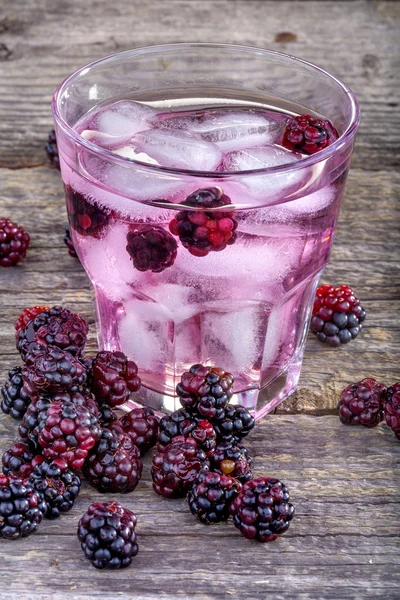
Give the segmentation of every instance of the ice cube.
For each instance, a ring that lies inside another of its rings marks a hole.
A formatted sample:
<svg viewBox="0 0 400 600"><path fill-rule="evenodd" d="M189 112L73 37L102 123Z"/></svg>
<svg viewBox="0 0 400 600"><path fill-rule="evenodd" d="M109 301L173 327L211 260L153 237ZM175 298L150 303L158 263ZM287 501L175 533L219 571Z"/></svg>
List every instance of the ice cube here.
<svg viewBox="0 0 400 600"><path fill-rule="evenodd" d="M136 149L131 146L125 146L114 151L114 154L127 158L131 159L136 160L150 164L159 165L159 163L154 159L150 157L146 154L142 152L138 152Z"/></svg>
<svg viewBox="0 0 400 600"><path fill-rule="evenodd" d="M81 137L103 148L113 150L121 147L128 143L132 135L129 135L116 136L93 130L87 129L81 132Z"/></svg>
<svg viewBox="0 0 400 600"><path fill-rule="evenodd" d="M328 186L308 195L296 200L291 201L282 205L280 209L285 211L294 215L311 215L326 208L337 199L337 190L333 187ZM278 207L274 207L274 209L278 209Z"/></svg>
<svg viewBox="0 0 400 600"><path fill-rule="evenodd" d="M154 116L155 112L153 109L143 104L127 100L122 100L109 105L97 113L90 124L90 129L106 134L114 136L125 136L132 137L135 133L147 129L149 120Z"/></svg>
<svg viewBox="0 0 400 600"><path fill-rule="evenodd" d="M170 283L157 284L143 289L143 293L157 303L161 307L164 312L164 318L173 320L177 324L189 319L197 313L199 309L195 303L189 303L189 296L193 293L191 288L186 286Z"/></svg>
<svg viewBox="0 0 400 600"><path fill-rule="evenodd" d="M158 129L139 132L133 137L132 142L140 151L145 153L156 160L162 165L166 167L179 168L203 171L212 171L216 169L222 160L222 151L214 144L201 139L201 137L186 131L177 131Z"/></svg>

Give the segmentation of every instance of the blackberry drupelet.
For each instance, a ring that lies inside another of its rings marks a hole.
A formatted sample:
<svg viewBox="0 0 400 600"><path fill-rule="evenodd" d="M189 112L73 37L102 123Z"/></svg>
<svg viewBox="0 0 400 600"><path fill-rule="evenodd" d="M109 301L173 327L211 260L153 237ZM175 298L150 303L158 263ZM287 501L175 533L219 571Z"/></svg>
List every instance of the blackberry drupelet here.
<svg viewBox="0 0 400 600"><path fill-rule="evenodd" d="M240 405L234 405L228 404L227 408L219 410L212 421L213 426L215 430L218 442L227 442L234 443L241 440L251 432L255 425L255 419L247 409Z"/></svg>
<svg viewBox="0 0 400 600"><path fill-rule="evenodd" d="M346 425L363 425L367 427L375 427L383 420L383 404L386 391L385 386L370 378L347 386L341 393L338 405L339 417L342 423Z"/></svg>
<svg viewBox="0 0 400 600"><path fill-rule="evenodd" d="M60 170L60 163L57 142L55 130L51 130L45 145L45 151L50 162L54 167Z"/></svg>
<svg viewBox="0 0 400 600"><path fill-rule="evenodd" d="M64 238L63 237L64 242L67 247L69 255L74 258L79 258L76 252L70 233L70 229L66 227Z"/></svg>
<svg viewBox="0 0 400 600"><path fill-rule="evenodd" d="M236 239L237 222L234 217L234 212L229 206L232 200L219 188L207 188L197 190L182 203L185 206L203 210L180 210L169 224L170 232L179 237L182 244L193 256L202 257L207 256L210 251L220 251L225 249L227 245L232 245ZM227 210L213 210L227 206Z"/></svg>
<svg viewBox="0 0 400 600"><path fill-rule="evenodd" d="M386 397L384 400L384 414L386 423L393 431L396 437L400 440L400 382L396 382L393 386L389 386L387 390Z"/></svg>
<svg viewBox="0 0 400 600"><path fill-rule="evenodd" d="M248 455L246 449L239 443L233 444L229 442L223 442L218 444L210 456L210 470L238 479L242 483L249 481L252 477L251 466L252 460Z"/></svg>
<svg viewBox="0 0 400 600"><path fill-rule="evenodd" d="M193 438L187 438L185 441L173 442L165 448L163 452L156 453L153 458L152 468L153 488L156 493L167 498L172 498L183 497L192 487L200 470L209 470L209 462L204 452L198 446Z"/></svg>
<svg viewBox="0 0 400 600"><path fill-rule="evenodd" d="M200 471L197 479L188 495L188 502L191 512L202 522L206 524L211 524L226 520L230 517L229 509L231 504L238 494L242 487L241 483L235 479L215 472Z"/></svg>
<svg viewBox="0 0 400 600"><path fill-rule="evenodd" d="M318 118L315 118L310 115L301 115L289 119L287 123L283 138L282 145L287 149L309 155L316 153L334 142L338 137L337 131L330 121Z"/></svg>
<svg viewBox="0 0 400 600"><path fill-rule="evenodd" d="M101 208L93 202L88 200L84 195L76 191L70 186L66 184L65 191L66 203L70 226L80 235L85 236L90 236L99 239L103 237L108 226L110 218L110 213Z"/></svg>
<svg viewBox="0 0 400 600"><path fill-rule="evenodd" d="M25 257L30 241L30 236L22 227L14 223L9 219L0 217L0 267L10 267L15 265Z"/></svg>
<svg viewBox="0 0 400 600"><path fill-rule="evenodd" d="M191 367L188 372L184 373L181 378L181 382L177 385L176 392L183 407L190 411L196 411L205 418L210 419L214 418L219 410L226 408L233 394L232 388L234 379L232 375L220 368L204 366L197 364Z"/></svg>
<svg viewBox="0 0 400 600"><path fill-rule="evenodd" d="M36 531L43 517L45 510L45 506L37 493L29 482L18 479L13 479L1 474L0 475L0 537L13 540L28 536Z"/></svg>
<svg viewBox="0 0 400 600"><path fill-rule="evenodd" d="M173 441L178 437L190 437L194 439L207 456L212 452L216 445L216 434L212 424L200 416L188 412L184 407L168 415L166 415L160 420L159 427L159 433L157 442L157 450L161 452Z"/></svg>
<svg viewBox="0 0 400 600"><path fill-rule="evenodd" d="M19 331L17 338L17 348L20 353L23 360L25 360L27 355L34 344L38 344L48 347L55 347L68 352L74 356L79 357L83 355L87 339L88 329L88 325L87 321L75 313L60 306L55 306L51 308L44 310L27 323L25 327Z"/></svg>
<svg viewBox="0 0 400 600"><path fill-rule="evenodd" d="M159 427L159 422L152 409L148 407L144 407L140 408L135 408L120 419L121 424L125 433L130 437L132 441L139 449L142 456L156 444Z"/></svg>
<svg viewBox="0 0 400 600"><path fill-rule="evenodd" d="M84 385L86 378L86 372L83 366L76 357L72 356L70 353L51 346L47 347L37 345L30 348L25 360L25 365L22 370L22 375L24 382L24 391L29 394L32 399L42 393L49 394L53 394L70 390L76 386Z"/></svg>
<svg viewBox="0 0 400 600"><path fill-rule="evenodd" d="M158 274L173 265L177 255L177 242L171 234L160 226L143 224L145 225L136 225L127 233L127 244L126 249L132 260L134 267L140 271L151 271Z"/></svg>
<svg viewBox="0 0 400 600"><path fill-rule="evenodd" d="M313 310L310 328L320 342L336 347L349 342L357 337L361 330L363 321L365 320L366 314L359 301L354 295L353 291L350 287L343 285L335 289L332 285L327 284L320 286L317 290Z"/></svg>
<svg viewBox="0 0 400 600"><path fill-rule="evenodd" d="M17 420L21 420L29 407L31 401L29 396L23 389L22 367L15 367L9 371L7 380L1 390L2 398L1 405L1 409L5 414L9 414L13 418Z"/></svg>
<svg viewBox="0 0 400 600"><path fill-rule="evenodd" d="M36 306L24 308L21 312L15 324L16 337L18 341L18 335L21 330L25 328L29 321L33 319L43 311L50 310L50 306Z"/></svg>
<svg viewBox="0 0 400 600"><path fill-rule="evenodd" d="M90 385L98 403L105 403L113 408L122 404L128 400L131 392L135 392L139 390L141 384L136 363L128 360L126 356L121 352L114 352L104 351L98 353L93 360L91 371L89 373L89 379Z"/></svg>
<svg viewBox="0 0 400 600"><path fill-rule="evenodd" d="M231 504L230 509L234 524L245 538L254 539L260 542L270 542L286 532L294 515L294 507L289 501L289 493L287 487L277 479L266 477L260 477L246 483Z"/></svg>
<svg viewBox="0 0 400 600"><path fill-rule="evenodd" d="M66 513L72 508L79 494L81 485L81 481L79 477L67 468L67 463L61 459L45 460L36 466L29 478L29 482L40 496L46 506L44 516L49 519L55 519L59 517L61 513Z"/></svg>
<svg viewBox="0 0 400 600"><path fill-rule="evenodd" d="M26 443L22 442L17 442L3 453L2 459L3 471L5 475L15 478L26 479L33 471L36 465L43 460L42 456L34 454Z"/></svg>

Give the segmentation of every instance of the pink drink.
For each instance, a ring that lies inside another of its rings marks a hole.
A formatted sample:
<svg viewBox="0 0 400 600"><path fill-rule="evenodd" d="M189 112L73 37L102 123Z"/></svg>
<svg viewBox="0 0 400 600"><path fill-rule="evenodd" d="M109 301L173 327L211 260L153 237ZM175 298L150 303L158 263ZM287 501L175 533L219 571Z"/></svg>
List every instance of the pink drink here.
<svg viewBox="0 0 400 600"><path fill-rule="evenodd" d="M234 400L262 416L295 390L300 372L305 340L316 286L329 256L350 156L349 148L343 156L317 162L281 146L286 125L293 116L312 111L296 104L240 100L213 93L212 100L199 92L160 101L160 94L136 102L135 96L95 104L74 123L73 129L84 141L78 151L62 131L58 131L60 157L72 237L80 259L94 287L101 349L120 350L137 363L144 387L135 400L168 412L180 407L174 391L182 373L196 363L217 365L234 374ZM156 233L156 246L137 247L136 241L149 233ZM211 204L199 205L199 197L210 199Z"/></svg>

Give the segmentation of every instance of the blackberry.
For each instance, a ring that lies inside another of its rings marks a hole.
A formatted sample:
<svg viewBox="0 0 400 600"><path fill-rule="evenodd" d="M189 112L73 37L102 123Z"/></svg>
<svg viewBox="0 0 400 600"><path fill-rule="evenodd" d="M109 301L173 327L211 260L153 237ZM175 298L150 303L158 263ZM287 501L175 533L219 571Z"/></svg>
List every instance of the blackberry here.
<svg viewBox="0 0 400 600"><path fill-rule="evenodd" d="M55 460L46 460L37 465L29 478L29 482L40 496L46 507L44 516L49 519L55 519L59 517L61 513L66 513L72 508L80 492L81 482L80 478L70 470L68 469L65 461L60 458Z"/></svg>
<svg viewBox="0 0 400 600"><path fill-rule="evenodd" d="M337 131L330 121L313 117L309 115L301 115L290 119L287 123L283 138L282 145L287 149L309 155L316 153L334 142L338 137Z"/></svg>
<svg viewBox="0 0 400 600"><path fill-rule="evenodd" d="M48 306L35 306L29 307L23 309L20 314L16 322L15 323L16 337L18 340L18 335L21 330L25 328L29 321L34 318L42 312L51 308Z"/></svg>
<svg viewBox="0 0 400 600"><path fill-rule="evenodd" d="M70 229L66 227L64 238L64 242L67 247L69 255L74 258L79 258L76 252L70 233Z"/></svg>
<svg viewBox="0 0 400 600"><path fill-rule="evenodd" d="M227 442L234 443L240 441L251 432L255 425L255 419L247 409L240 405L234 405L228 404L227 408L219 410L212 421L213 426L215 430L218 442Z"/></svg>
<svg viewBox="0 0 400 600"><path fill-rule="evenodd" d="M18 429L19 436L28 446L31 451L35 454L41 454L42 449L38 442L39 426L40 416L45 414L51 403L50 399L46 397L40 397L38 401L34 404L32 403L27 410Z"/></svg>
<svg viewBox="0 0 400 600"><path fill-rule="evenodd" d="M20 479L12 479L4 475L0 474L0 537L14 540L22 537L26 537L35 532L42 520L45 507L39 496L34 490L33 486L28 481L24 481Z"/></svg>
<svg viewBox="0 0 400 600"><path fill-rule="evenodd" d="M90 560L91 564L98 569L108 568L113 569L128 567L138 552L135 530L137 520L134 512L122 507L118 502L109 502L105 503L95 502L88 507L87 512L80 518L77 534L86 558Z"/></svg>
<svg viewBox="0 0 400 600"><path fill-rule="evenodd" d="M57 142L55 130L51 130L45 145L45 151L50 162L52 166L60 170L60 163Z"/></svg>
<svg viewBox="0 0 400 600"><path fill-rule="evenodd" d="M136 225L127 233L127 244L126 249L132 259L134 267L140 271L151 271L158 274L173 265L177 255L177 243L172 235L160 226L152 225Z"/></svg>
<svg viewBox="0 0 400 600"><path fill-rule="evenodd" d="M357 337L361 330L363 321L365 320L366 313L350 287L343 285L335 289L333 286L326 284L318 288L316 294L310 328L320 342L336 347L349 342Z"/></svg>
<svg viewBox="0 0 400 600"><path fill-rule="evenodd" d="M294 515L294 507L289 501L290 497L287 487L277 479L266 477L260 477L246 483L231 504L230 509L234 524L245 538L252 539L265 543L273 541L280 535L286 532Z"/></svg>
<svg viewBox="0 0 400 600"><path fill-rule="evenodd" d="M387 425L392 429L396 437L400 440L400 382L396 382L393 386L389 386L387 390L386 397L384 400L384 414Z"/></svg>
<svg viewBox="0 0 400 600"><path fill-rule="evenodd" d="M139 449L142 456L152 447L156 444L159 425L158 419L151 408L145 407L141 408L135 408L131 411L123 416L120 420L123 430L130 437L132 441Z"/></svg>
<svg viewBox="0 0 400 600"><path fill-rule="evenodd" d="M73 469L81 469L89 452L94 446L101 434L97 418L90 414L87 408L66 401L62 402L51 402L47 410L42 411L39 416L38 431L38 441L43 450L43 454L46 458L53 459L60 457L65 460L68 466Z"/></svg>
<svg viewBox="0 0 400 600"><path fill-rule="evenodd" d="M188 495L188 502L191 512L202 522L206 524L211 524L226 520L230 517L229 509L231 504L238 494L242 486L236 479L214 472L201 471L198 476L196 481Z"/></svg>
<svg viewBox="0 0 400 600"><path fill-rule="evenodd" d="M72 356L70 353L51 346L47 347L37 345L30 348L25 360L25 365L22 370L22 375L24 382L24 390L32 397L41 393L52 394L69 390L84 383L86 378L86 372L83 366L76 357Z"/></svg>
<svg viewBox="0 0 400 600"><path fill-rule="evenodd" d="M343 424L350 425L363 425L367 427L374 427L378 425L383 418L383 403L386 390L385 386L376 382L376 380L369 378L347 386L341 393L338 405L339 415L340 420Z"/></svg>
<svg viewBox="0 0 400 600"><path fill-rule="evenodd" d="M86 320L71 311L60 306L55 306L49 309L44 310L28 322L26 326L19 331L17 338L17 348L20 353L23 360L25 360L27 355L34 344L38 344L48 347L55 347L68 352L74 356L79 357L83 354L87 340L88 328L88 324Z"/></svg>
<svg viewBox="0 0 400 600"><path fill-rule="evenodd" d="M211 423L203 418L190 413L183 408L163 417L160 421L157 448L159 452L163 451L167 445L178 438L186 437L190 437L194 439L207 456L213 451L216 445L216 433Z"/></svg>
<svg viewBox="0 0 400 600"><path fill-rule="evenodd" d="M200 470L209 470L209 462L203 450L200 449L193 438L187 438L185 441L173 442L165 448L163 452L156 453L153 458L151 473L153 481L153 488L156 493L167 498L172 498L183 497L192 487Z"/></svg>
<svg viewBox="0 0 400 600"><path fill-rule="evenodd" d="M87 388L79 386L75 386L67 392L61 392L49 395L39 395L39 399L32 402L35 403L41 399L45 400L47 399L52 402L56 401L60 402L69 401L76 405L83 406L89 411L91 415L95 417L100 421L100 410L92 393Z"/></svg>
<svg viewBox="0 0 400 600"><path fill-rule="evenodd" d="M246 449L240 444L233 444L228 442L224 442L217 445L217 446L210 456L210 466L211 470L235 478L244 483L252 478L251 466L252 460L248 455Z"/></svg>
<svg viewBox="0 0 400 600"><path fill-rule="evenodd" d="M205 418L210 419L216 416L218 410L226 408L233 394L232 388L234 379L232 375L220 368L203 366L199 364L191 366L188 372L184 373L181 378L181 382L177 385L176 392L183 407L190 411L196 411Z"/></svg>
<svg viewBox="0 0 400 600"><path fill-rule="evenodd" d="M220 251L225 249L227 245L232 245L236 239L237 222L234 217L234 211L228 208L231 203L230 198L219 188L205 188L196 191L187 197L183 204L197 210L183 210L179 211L169 225L171 233L178 236L183 246L188 249L190 253L197 257L207 256L210 251ZM224 211L214 210L222 207L227 207Z"/></svg>
<svg viewBox="0 0 400 600"><path fill-rule="evenodd" d="M135 361L128 361L127 357L121 352L114 352L104 351L98 353L93 360L92 367L90 374L90 381L91 389L99 403L105 403L112 407L120 405L127 401L131 392L135 392L139 390L141 383L138 373L138 369Z"/></svg>
<svg viewBox="0 0 400 600"><path fill-rule="evenodd" d="M80 235L93 237L99 239L103 237L108 226L110 218L110 214L95 204L92 199L88 199L82 194L76 191L70 186L66 184L65 191L66 203L70 226Z"/></svg>
<svg viewBox="0 0 400 600"><path fill-rule="evenodd" d="M22 227L14 223L9 218L0 218L0 266L5 267L10 267L15 265L25 257L30 241L30 236Z"/></svg>
<svg viewBox="0 0 400 600"><path fill-rule="evenodd" d="M1 409L5 414L9 414L13 418L17 420L22 419L31 401L29 395L23 390L22 367L15 367L8 372L8 379L1 390L2 398L1 405Z"/></svg>
<svg viewBox="0 0 400 600"><path fill-rule="evenodd" d="M36 465L42 461L43 457L39 455L35 456L26 443L22 442L17 442L3 453L2 460L3 470L4 474L14 478L26 479L33 471Z"/></svg>

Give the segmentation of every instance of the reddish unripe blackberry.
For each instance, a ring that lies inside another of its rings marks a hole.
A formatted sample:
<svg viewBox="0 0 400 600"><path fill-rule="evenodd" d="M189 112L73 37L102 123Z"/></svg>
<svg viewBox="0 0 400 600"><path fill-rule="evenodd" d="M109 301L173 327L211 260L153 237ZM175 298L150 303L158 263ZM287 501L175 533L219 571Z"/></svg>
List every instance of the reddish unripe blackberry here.
<svg viewBox="0 0 400 600"><path fill-rule="evenodd" d="M112 407L120 405L127 401L131 392L135 392L139 390L141 384L136 363L127 359L127 357L121 352L102 351L98 353L93 360L92 367L89 376L91 389L99 403L105 403Z"/></svg>
<svg viewBox="0 0 400 600"><path fill-rule="evenodd" d="M181 382L177 385L176 392L183 407L190 411L196 411L205 418L210 419L214 418L218 410L226 408L233 394L232 388L234 380L232 375L220 368L204 366L196 364L181 376Z"/></svg>
<svg viewBox="0 0 400 600"><path fill-rule="evenodd" d="M130 437L132 441L139 449L142 456L156 444L159 427L159 422L152 409L148 407L138 407L121 417L120 421L124 431Z"/></svg>
<svg viewBox="0 0 400 600"><path fill-rule="evenodd" d="M30 236L22 227L17 225L7 218L0 218L0 266L5 267L10 267L15 265L25 257L30 241Z"/></svg>
<svg viewBox="0 0 400 600"><path fill-rule="evenodd" d="M167 498L172 498L183 497L192 487L200 470L209 470L209 462L203 450L200 449L193 438L187 438L185 441L173 442L161 452L154 454L151 472L153 480L153 488L156 493Z"/></svg>
<svg viewBox="0 0 400 600"><path fill-rule="evenodd" d="M65 460L69 467L73 469L81 469L89 452L94 446L101 434L97 418L89 413L87 408L66 401L64 402L52 402L46 411L40 415L38 427L38 442L43 449L43 453L46 458L54 459L59 457Z"/></svg>
<svg viewBox="0 0 400 600"><path fill-rule="evenodd" d="M200 416L189 413L186 409L182 408L174 412L169 415L165 415L160 421L157 448L159 452L163 451L167 445L179 438L186 437L190 437L194 439L207 456L213 451L216 445L216 433L211 423Z"/></svg>
<svg viewBox="0 0 400 600"><path fill-rule="evenodd" d="M2 457L3 472L10 477L25 479L32 473L36 465L43 461L45 459L40 455L34 455L27 444L23 442L17 442L7 450L4 453Z"/></svg>
<svg viewBox="0 0 400 600"><path fill-rule="evenodd" d="M69 255L74 258L78 258L70 233L70 229L66 227L64 238L63 237L64 242L67 247Z"/></svg>
<svg viewBox="0 0 400 600"><path fill-rule="evenodd" d="M252 478L251 465L252 461L245 448L239 443L233 444L229 442L223 442L218 444L210 456L210 466L211 470L235 478L244 483Z"/></svg>
<svg viewBox="0 0 400 600"><path fill-rule="evenodd" d="M59 517L61 513L66 513L72 508L79 494L81 485L81 481L79 477L67 468L67 463L60 458L55 460L44 460L39 464L35 468L29 479L35 490L40 496L46 507L44 516L49 519L54 519Z"/></svg>
<svg viewBox="0 0 400 600"><path fill-rule="evenodd" d="M246 483L231 504L230 509L234 524L245 538L254 539L260 542L270 542L286 532L294 515L294 507L289 501L289 493L287 487L277 479L266 477L260 477Z"/></svg>
<svg viewBox="0 0 400 600"><path fill-rule="evenodd" d="M87 512L80 518L77 535L86 558L90 560L91 564L98 569L108 568L113 569L128 567L138 552L138 547L135 530L137 520L134 512L122 507L118 502L109 502L105 503L95 502L88 507Z"/></svg>
<svg viewBox="0 0 400 600"><path fill-rule="evenodd" d="M55 306L51 308L44 310L27 323L25 327L19 331L17 338L17 348L24 360L34 344L38 344L48 347L55 347L68 352L74 356L79 357L83 354L87 339L88 329L88 325L87 321L75 313L60 306Z"/></svg>
<svg viewBox="0 0 400 600"><path fill-rule="evenodd" d="M25 328L29 321L33 319L42 312L50 309L50 306L36 306L24 308L21 312L15 324L16 337L18 341L18 335L21 330Z"/></svg>
<svg viewBox="0 0 400 600"><path fill-rule="evenodd" d="M227 408L217 411L212 423L215 430L218 442L227 442L234 443L239 441L245 437L251 432L255 425L255 419L247 409L240 405L234 405L228 404Z"/></svg>
<svg viewBox="0 0 400 600"><path fill-rule="evenodd" d="M316 118L309 115L301 115L289 119L287 123L283 138L282 145L287 149L309 155L316 153L334 142L338 137L337 131L331 122L325 119Z"/></svg>
<svg viewBox="0 0 400 600"><path fill-rule="evenodd" d="M198 210L185 210L179 211L169 225L170 231L179 238L183 246L188 249L190 253L197 257L207 256L210 251L220 251L225 249L227 245L232 245L236 239L237 222L234 217L234 211L228 208L232 200L219 188L206 188L197 190L182 203L186 206L193 207ZM227 211L212 210L227 206Z"/></svg>
<svg viewBox="0 0 400 600"><path fill-rule="evenodd" d="M17 420L22 419L31 401L29 395L23 389L22 367L15 367L9 371L7 380L1 390L2 398L1 405L1 409L5 414L9 414L13 418Z"/></svg>
<svg viewBox="0 0 400 600"><path fill-rule="evenodd" d="M383 418L383 403L386 389L384 385L377 382L375 379L369 378L347 386L341 393L338 405L339 417L342 423L348 425L363 425L367 427L374 427L378 425Z"/></svg>
<svg viewBox="0 0 400 600"><path fill-rule="evenodd" d="M102 238L109 223L110 216L108 212L95 204L92 199L88 199L82 194L76 191L70 186L66 184L65 191L66 203L70 226L80 235L85 236L90 236L98 239Z"/></svg>
<svg viewBox="0 0 400 600"><path fill-rule="evenodd" d="M83 468L83 473L88 482L100 492L127 493L133 491L136 487L141 477L143 466L138 448L134 446L129 453L123 450L118 440L116 446L116 448L100 452L96 451L90 453Z"/></svg>
<svg viewBox="0 0 400 600"><path fill-rule="evenodd" d="M396 382L393 386L389 386L387 390L386 396L384 400L384 411L385 419L387 424L393 431L396 437L400 440L400 382Z"/></svg>
<svg viewBox="0 0 400 600"><path fill-rule="evenodd" d="M316 294L310 328L320 342L336 347L347 343L357 337L361 330L363 322L367 314L360 304L359 299L355 297L353 290L350 287L343 285L335 289L332 285L326 284L318 288Z"/></svg>
<svg viewBox="0 0 400 600"><path fill-rule="evenodd" d="M134 267L140 271L151 271L155 273L159 273L173 265L177 255L177 242L171 234L160 226L152 225L136 225L127 233L127 244L126 249L132 260Z"/></svg>
<svg viewBox="0 0 400 600"><path fill-rule="evenodd" d="M60 170L60 164L59 155L56 136L55 130L51 130L45 145L45 151L50 162L52 166Z"/></svg>
<svg viewBox="0 0 400 600"><path fill-rule="evenodd" d="M24 382L24 390L32 397L41 393L49 394L53 394L70 390L76 386L82 385L86 379L86 372L83 366L76 357L67 352L54 347L36 346L32 346L25 359L25 365L22 370L22 375Z"/></svg>
<svg viewBox="0 0 400 600"><path fill-rule="evenodd" d="M13 540L28 536L36 531L45 511L45 506L31 484L26 480L16 479L10 478L5 475L0 474L0 537Z"/></svg>
<svg viewBox="0 0 400 600"><path fill-rule="evenodd" d="M238 494L242 487L241 483L235 479L215 472L201 471L197 479L188 495L188 502L191 512L202 522L206 524L211 524L226 520L230 517L229 509L231 504Z"/></svg>

